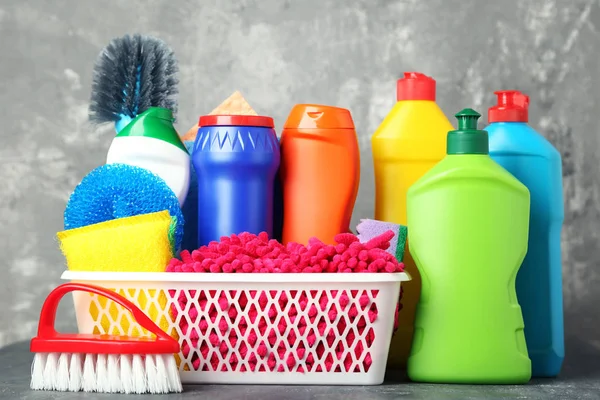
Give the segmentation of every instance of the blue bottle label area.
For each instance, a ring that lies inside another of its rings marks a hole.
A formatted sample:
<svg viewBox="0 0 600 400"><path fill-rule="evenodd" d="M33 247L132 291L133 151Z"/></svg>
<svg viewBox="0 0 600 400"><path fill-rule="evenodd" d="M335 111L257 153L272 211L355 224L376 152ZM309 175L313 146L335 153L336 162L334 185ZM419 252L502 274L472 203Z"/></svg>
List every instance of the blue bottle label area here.
<svg viewBox="0 0 600 400"><path fill-rule="evenodd" d="M213 127L200 127L194 146L192 158L198 184L198 247L235 233L248 232L257 234L265 230L272 238L273 230L274 188L276 175L280 164L279 144L275 132L272 128L223 126Z"/></svg>

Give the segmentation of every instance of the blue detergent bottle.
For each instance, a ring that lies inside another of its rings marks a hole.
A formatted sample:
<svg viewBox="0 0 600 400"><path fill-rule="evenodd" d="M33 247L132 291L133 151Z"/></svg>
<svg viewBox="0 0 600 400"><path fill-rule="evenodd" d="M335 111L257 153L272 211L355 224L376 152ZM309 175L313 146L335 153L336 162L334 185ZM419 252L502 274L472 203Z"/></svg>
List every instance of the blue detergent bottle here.
<svg viewBox="0 0 600 400"><path fill-rule="evenodd" d="M529 356L532 361L532 377L554 377L560 373L564 357L564 336L561 249L561 232L564 216L562 181L562 163L560 153L550 142L528 125L528 112L529 100L528 96L518 91L497 91L497 104L489 109L488 116L489 125L485 129L489 135L489 154L499 164L511 173L529 189L531 200L528 251L516 278L516 288L518 301L521 306L525 325L524 330Z"/></svg>
<svg viewBox="0 0 600 400"><path fill-rule="evenodd" d="M199 128L194 145L192 160L198 183L198 247L205 245L212 241L219 241L221 237L246 232L257 234L265 230L271 239L273 235L273 223L275 178L280 164L279 144L274 128L273 119L269 117L248 115L209 115L200 117Z"/></svg>

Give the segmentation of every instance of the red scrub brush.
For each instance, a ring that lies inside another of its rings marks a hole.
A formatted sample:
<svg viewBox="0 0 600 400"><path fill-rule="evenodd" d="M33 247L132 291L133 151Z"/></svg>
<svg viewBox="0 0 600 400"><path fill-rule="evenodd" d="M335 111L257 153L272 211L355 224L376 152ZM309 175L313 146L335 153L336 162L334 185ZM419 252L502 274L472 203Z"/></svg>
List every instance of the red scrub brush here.
<svg viewBox="0 0 600 400"><path fill-rule="evenodd" d="M180 351L179 343L164 332L134 304L117 293L96 286L74 283L67 283L56 288L49 295L43 305L40 317L37 337L32 339L30 349L35 355L32 367L31 389L37 390L76 391L113 393L148 393L157 394L183 391L174 355ZM66 294L75 290L88 292L108 298L128 310L138 324L156 336L157 338L83 334L63 334L56 332L54 325L57 309L61 298Z"/></svg>

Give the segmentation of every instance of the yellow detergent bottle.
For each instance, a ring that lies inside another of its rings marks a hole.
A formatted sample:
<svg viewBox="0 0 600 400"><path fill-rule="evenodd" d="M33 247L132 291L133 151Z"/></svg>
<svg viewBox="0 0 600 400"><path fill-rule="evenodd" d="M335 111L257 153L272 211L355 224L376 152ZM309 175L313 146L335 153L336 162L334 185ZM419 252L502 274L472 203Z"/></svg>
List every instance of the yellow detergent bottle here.
<svg viewBox="0 0 600 400"><path fill-rule="evenodd" d="M376 193L375 198L375 219L407 226L406 205L408 188L446 156L446 133L454 128L435 101L436 93L436 83L434 79L418 72L406 72L403 78L397 81L397 102L372 137L372 150L374 166ZM403 287L402 308L399 314L399 329L392 339L388 362L389 367L405 367L411 347L416 306L420 295L421 280L413 259L407 250L404 259L406 270L412 277L412 283ZM410 235L410 225L408 231Z"/></svg>

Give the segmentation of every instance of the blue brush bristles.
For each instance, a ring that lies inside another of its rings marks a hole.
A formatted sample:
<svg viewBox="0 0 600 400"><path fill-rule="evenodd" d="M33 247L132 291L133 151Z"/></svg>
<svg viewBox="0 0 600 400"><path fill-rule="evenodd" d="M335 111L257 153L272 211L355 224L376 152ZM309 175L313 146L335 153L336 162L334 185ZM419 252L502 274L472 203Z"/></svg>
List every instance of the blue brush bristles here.
<svg viewBox="0 0 600 400"><path fill-rule="evenodd" d="M162 179L148 170L138 167L122 164L108 164L96 168L86 175L70 196L64 214L64 230L77 228L114 219L168 210L171 216L176 218L177 223L174 235L176 249L180 248L183 237L184 218L177 197Z"/></svg>
<svg viewBox="0 0 600 400"><path fill-rule="evenodd" d="M91 121L98 124L113 122L118 132L137 116L151 107L160 107L170 109L175 116L177 109L176 96L178 92L176 75L178 67L173 51L161 40L157 38L135 34L113 39L101 52L94 67L93 81L89 111Z"/></svg>

